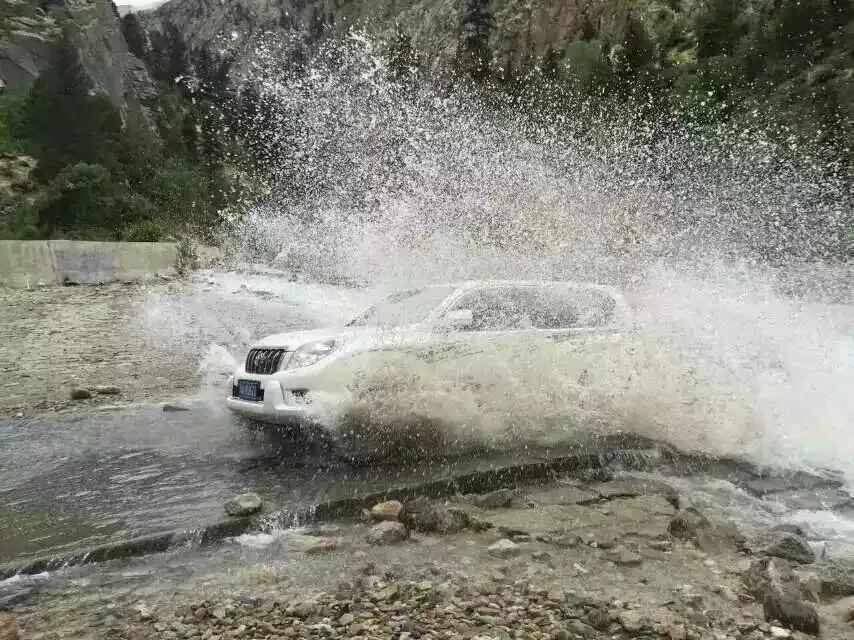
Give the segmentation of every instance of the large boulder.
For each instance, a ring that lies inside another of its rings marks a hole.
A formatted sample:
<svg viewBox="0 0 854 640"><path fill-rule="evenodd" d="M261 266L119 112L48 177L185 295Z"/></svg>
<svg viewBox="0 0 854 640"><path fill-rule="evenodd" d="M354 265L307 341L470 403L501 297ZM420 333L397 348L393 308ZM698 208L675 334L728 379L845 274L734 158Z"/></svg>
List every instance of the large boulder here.
<svg viewBox="0 0 854 640"><path fill-rule="evenodd" d="M699 548L705 551L717 551L727 548L743 549L746 539L732 522L726 521L711 521L697 509L693 507L686 507L678 511L672 518L668 526L668 533L675 538L692 541Z"/></svg>
<svg viewBox="0 0 854 640"><path fill-rule="evenodd" d="M262 500L256 493L246 493L234 497L226 503L224 507L227 514L233 517L247 517L260 511L263 505Z"/></svg>
<svg viewBox="0 0 854 640"><path fill-rule="evenodd" d="M368 543L374 545L385 545L398 543L408 538L409 532L403 523L395 521L383 521L373 526L368 533L366 538Z"/></svg>
<svg viewBox="0 0 854 640"><path fill-rule="evenodd" d="M410 529L424 533L437 533L444 534L455 533L467 529L480 530L490 528L488 524L479 521L461 509L443 505L422 497L418 497L407 502L400 518Z"/></svg>
<svg viewBox="0 0 854 640"><path fill-rule="evenodd" d="M766 555L792 561L801 564L809 564L815 562L815 554L814 552L804 537L794 532L778 532L772 541L764 551Z"/></svg>
<svg viewBox="0 0 854 640"><path fill-rule="evenodd" d="M819 634L819 619L815 608L805 600L799 579L785 560L777 558L763 558L753 563L743 577L744 584L752 595L762 604L766 621L777 621L787 628L811 634Z"/></svg>
<svg viewBox="0 0 854 640"><path fill-rule="evenodd" d="M404 507L402 503L396 500L392 500L379 503L373 506L370 511L371 518L376 521L398 521L404 509Z"/></svg>
<svg viewBox="0 0 854 640"><path fill-rule="evenodd" d="M471 494L465 497L473 506L485 509L491 509L506 508L511 506L514 498L514 494L512 490L508 488L503 488L484 494Z"/></svg>

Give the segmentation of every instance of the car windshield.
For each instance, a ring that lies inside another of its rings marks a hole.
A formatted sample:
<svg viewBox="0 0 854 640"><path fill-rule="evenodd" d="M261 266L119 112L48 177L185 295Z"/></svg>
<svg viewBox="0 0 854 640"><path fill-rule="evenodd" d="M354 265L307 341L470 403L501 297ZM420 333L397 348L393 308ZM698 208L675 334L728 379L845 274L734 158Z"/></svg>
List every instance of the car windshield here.
<svg viewBox="0 0 854 640"><path fill-rule="evenodd" d="M346 326L366 326L370 325L393 326L402 326L417 323L422 321L456 289L452 287L427 287L399 292L385 298L351 321Z"/></svg>

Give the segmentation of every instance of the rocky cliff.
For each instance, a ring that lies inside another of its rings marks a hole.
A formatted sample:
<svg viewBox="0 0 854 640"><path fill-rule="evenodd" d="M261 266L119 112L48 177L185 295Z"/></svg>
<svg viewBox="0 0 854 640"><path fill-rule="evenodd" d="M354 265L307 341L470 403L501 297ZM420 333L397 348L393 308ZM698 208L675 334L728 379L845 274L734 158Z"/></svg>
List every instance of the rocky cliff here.
<svg viewBox="0 0 854 640"><path fill-rule="evenodd" d="M118 18L109 0L0 0L0 76L10 91L27 89L49 62L53 44L64 27L79 50L82 66L89 77L95 90L105 93L119 109L125 119L149 122L148 106L156 96L152 82L143 63L128 52Z"/></svg>
<svg viewBox="0 0 854 640"><path fill-rule="evenodd" d="M358 26L373 34L386 35L399 28L411 36L414 45L432 65L447 62L455 53L458 40L459 0L172 0L142 15L145 28L160 30L167 20L176 26L192 48L214 45L219 42L250 44L254 36L262 32L303 26L310 31L328 25L338 30ZM496 26L489 45L499 66L515 66L522 60L530 60L547 54L550 49L559 49L581 32L586 23L594 23L598 33L618 32L625 21L630 8L653 28L659 21L673 18L674 11L667 6L646 0L631 2L620 0L495 0L490 3ZM681 2L683 15L690 11L695 2Z"/></svg>

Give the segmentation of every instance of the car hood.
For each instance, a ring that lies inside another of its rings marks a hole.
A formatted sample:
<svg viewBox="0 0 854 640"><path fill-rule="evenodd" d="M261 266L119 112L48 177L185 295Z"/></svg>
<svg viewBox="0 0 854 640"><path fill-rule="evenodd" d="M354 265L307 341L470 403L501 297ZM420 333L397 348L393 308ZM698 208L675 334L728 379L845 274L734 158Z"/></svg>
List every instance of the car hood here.
<svg viewBox="0 0 854 640"><path fill-rule="evenodd" d="M292 351L307 343L330 339L340 339L349 344L370 345L370 344L407 342L428 337L431 333L422 328L412 326L405 328L371 327L343 327L289 332L270 335L254 342L251 348L278 348Z"/></svg>

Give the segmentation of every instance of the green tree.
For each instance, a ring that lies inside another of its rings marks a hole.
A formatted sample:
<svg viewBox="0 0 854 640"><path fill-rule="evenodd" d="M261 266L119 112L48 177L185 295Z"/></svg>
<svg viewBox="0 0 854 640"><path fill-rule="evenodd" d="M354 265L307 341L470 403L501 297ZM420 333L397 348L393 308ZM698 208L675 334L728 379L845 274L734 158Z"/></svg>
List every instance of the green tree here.
<svg viewBox="0 0 854 640"><path fill-rule="evenodd" d="M187 46L177 26L170 21L166 21L161 32L151 32L151 44L147 59L149 68L154 78L170 86L174 86L178 78L187 74L189 70L189 54Z"/></svg>
<svg viewBox="0 0 854 640"><path fill-rule="evenodd" d="M740 37L740 30L738 26L739 10L739 3L735 0L710 0L697 18L695 28L697 40L697 54L699 58L707 58L720 55L728 55L733 52Z"/></svg>
<svg viewBox="0 0 854 640"><path fill-rule="evenodd" d="M130 53L143 61L148 54L148 46L145 32L135 13L130 12L121 18L121 28Z"/></svg>
<svg viewBox="0 0 854 640"><path fill-rule="evenodd" d="M66 165L78 162L98 163L115 170L117 164L116 152L122 133L122 117L104 94L92 94L92 87L82 68L77 51L66 34L57 42L51 64L34 83L29 96L23 130L39 163L37 176L43 180L50 180Z"/></svg>
<svg viewBox="0 0 854 640"><path fill-rule="evenodd" d="M463 4L459 14L460 24L460 37L458 46L457 61L458 70L476 80L483 80L489 73L490 52L489 39L495 27L495 21L489 6L489 0L463 0Z"/></svg>

